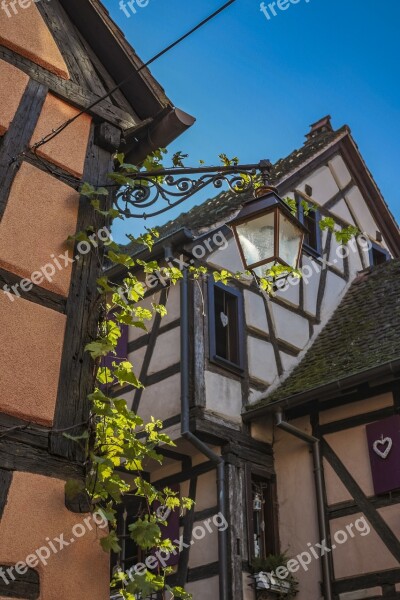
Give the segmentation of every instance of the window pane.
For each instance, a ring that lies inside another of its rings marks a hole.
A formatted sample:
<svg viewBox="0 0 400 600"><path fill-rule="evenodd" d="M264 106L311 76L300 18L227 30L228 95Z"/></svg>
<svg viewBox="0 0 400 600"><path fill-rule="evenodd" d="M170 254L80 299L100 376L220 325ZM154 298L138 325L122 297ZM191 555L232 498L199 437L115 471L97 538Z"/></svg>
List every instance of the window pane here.
<svg viewBox="0 0 400 600"><path fill-rule="evenodd" d="M301 239L301 230L285 216L281 215L279 227L279 257L287 264L292 267L296 266Z"/></svg>
<svg viewBox="0 0 400 600"><path fill-rule="evenodd" d="M216 285L214 291L214 303L215 321L214 325L215 331L216 355L235 364L239 364L240 360L239 349L238 314L238 302L237 297L225 291Z"/></svg>
<svg viewBox="0 0 400 600"><path fill-rule="evenodd" d="M274 256L274 240L275 228L274 224L275 214L274 212L237 226L237 231L242 249L247 265L254 264Z"/></svg>
<svg viewBox="0 0 400 600"><path fill-rule="evenodd" d="M318 250L319 232L317 220L317 216L315 211L311 210L309 214L304 216L304 224L308 231L305 236L305 244L314 250Z"/></svg>

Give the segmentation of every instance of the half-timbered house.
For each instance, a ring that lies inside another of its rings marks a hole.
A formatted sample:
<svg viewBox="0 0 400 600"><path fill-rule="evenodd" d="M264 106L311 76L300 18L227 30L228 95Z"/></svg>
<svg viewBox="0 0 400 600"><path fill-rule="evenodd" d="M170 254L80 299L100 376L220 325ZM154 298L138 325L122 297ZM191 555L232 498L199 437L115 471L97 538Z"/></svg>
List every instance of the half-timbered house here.
<svg viewBox="0 0 400 600"><path fill-rule="evenodd" d="M289 279L271 298L263 294L252 277L220 284L210 276L194 282L186 270L181 283L171 287L161 278L149 280L146 302L164 302L169 313L163 319L156 314L147 331L128 329L123 351L130 358L145 388L117 390L143 418L160 417L177 447L165 452L164 466L150 472L152 482L174 486L197 501L194 509L175 522L172 535L182 536L179 557L173 560L174 579L200 600L274 598L278 595L266 590L256 590L252 571L264 558L284 552L293 560L317 544L334 544L334 534L364 516L371 530L347 532L348 541L323 557L313 555L305 568L291 563L299 583L298 600L380 598L400 598L398 462L384 462L399 456L399 265L400 235L396 224L347 126L334 131L329 116L313 125L303 146L273 166L271 177L281 196L297 200L298 215L308 231L302 253L303 279ZM242 196L224 192L160 228L160 236L151 257L180 266L194 264L235 272L244 269L229 224L243 202ZM331 230L321 231L319 220L331 216L338 230L353 224L363 234L342 247ZM133 548L117 557L116 564L130 569L138 559ZM128 504L120 525L121 536L136 508ZM314 210L303 210L308 203Z"/></svg>
<svg viewBox="0 0 400 600"><path fill-rule="evenodd" d="M133 162L142 160L150 151L166 145L193 123L193 118L175 108L118 29L98 0L9 1L0 5L0 287L0 337L3 357L0 378L0 597L30 600L109 598L108 557L100 548L95 526L87 527L83 537L80 506L66 506L64 494L65 479L84 477L83 457L79 445L63 436L64 432L79 434L87 421L89 410L87 396L93 385L93 364L84 349L97 331L96 279L101 269L96 252L65 244L68 237L97 223L90 202L78 193L80 181L103 186L112 167L115 150L124 151ZM77 524L81 541L73 546L72 528ZM47 143L31 148L45 138Z"/></svg>

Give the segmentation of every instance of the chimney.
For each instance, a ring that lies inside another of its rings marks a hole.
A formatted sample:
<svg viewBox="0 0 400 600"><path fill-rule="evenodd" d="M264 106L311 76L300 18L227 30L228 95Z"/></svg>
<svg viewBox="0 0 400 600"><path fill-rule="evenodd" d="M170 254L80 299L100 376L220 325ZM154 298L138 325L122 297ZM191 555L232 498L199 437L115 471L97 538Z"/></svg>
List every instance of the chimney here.
<svg viewBox="0 0 400 600"><path fill-rule="evenodd" d="M322 118L315 123L310 126L311 127L310 132L306 135L307 141L309 141L320 134L333 131L333 128L331 124L331 116L329 115Z"/></svg>

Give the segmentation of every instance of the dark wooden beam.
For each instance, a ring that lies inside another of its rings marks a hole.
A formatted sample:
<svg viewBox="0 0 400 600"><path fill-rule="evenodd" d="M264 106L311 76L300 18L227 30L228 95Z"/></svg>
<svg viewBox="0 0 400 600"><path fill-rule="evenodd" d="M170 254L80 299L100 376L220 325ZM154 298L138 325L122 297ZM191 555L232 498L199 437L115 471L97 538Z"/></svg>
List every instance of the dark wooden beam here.
<svg viewBox="0 0 400 600"><path fill-rule="evenodd" d="M364 513L370 523L382 540L388 549L399 562L400 560L400 542L375 507L369 500L355 480L342 462L327 442L323 439L321 445L324 459L326 459L352 496L357 504L360 512Z"/></svg>
<svg viewBox="0 0 400 600"><path fill-rule="evenodd" d="M382 586L388 584L393 584L400 583L400 568L392 569L379 572L375 572L362 575L354 576L344 579L339 579L335 581L333 585L335 594L339 594L359 590Z"/></svg>
<svg viewBox="0 0 400 600"><path fill-rule="evenodd" d="M0 469L12 471L21 471L39 474L54 478L67 479L71 478L82 479L84 472L84 467L74 462L50 455L47 451L40 448L34 447L29 443L22 443L2 438L0 441Z"/></svg>
<svg viewBox="0 0 400 600"><path fill-rule="evenodd" d="M212 461L207 461L189 469L181 471L175 474L165 477L154 482L151 484L157 487L164 487L169 486L176 483L181 483L192 479L208 472L215 470L216 466Z"/></svg>
<svg viewBox="0 0 400 600"><path fill-rule="evenodd" d="M219 562L211 563L197 567L189 569L187 579L188 583L202 580L211 578L219 574Z"/></svg>
<svg viewBox="0 0 400 600"><path fill-rule="evenodd" d="M66 307L66 298L56 293L34 284L32 288L29 292L24 292L21 288L21 281L25 279L20 277L17 275L0 268L0 287L4 293L9 292L11 295L6 294L11 303L17 295L22 298L63 314L65 313ZM17 294L14 293L12 286L16 286Z"/></svg>
<svg viewBox="0 0 400 600"><path fill-rule="evenodd" d="M39 155L35 155L32 151L27 151L24 156L24 160L37 168L61 181L66 185L77 191L79 190L82 183L81 179L74 176L64 169L56 165L43 157Z"/></svg>
<svg viewBox="0 0 400 600"><path fill-rule="evenodd" d="M359 512L359 506L353 501L347 501L328 506L327 511L330 519L336 519L345 516L356 514ZM400 491L394 491L386 495L378 496L368 497L369 502L377 509L400 504Z"/></svg>
<svg viewBox="0 0 400 600"><path fill-rule="evenodd" d="M1 520L5 507L7 503L8 493L11 485L12 479L12 473L9 471L0 469L0 520Z"/></svg>
<svg viewBox="0 0 400 600"><path fill-rule="evenodd" d="M85 109L99 99L98 95L92 93L71 80L64 80L46 70L35 63L17 54L4 46L0 46L0 58L12 64L27 74L34 80L46 86L55 95L79 109ZM135 128L140 125L131 114L119 108L106 99L88 111L92 115L113 125L123 130Z"/></svg>
<svg viewBox="0 0 400 600"><path fill-rule="evenodd" d="M327 283L328 269L324 268L320 273L320 277L318 290L317 295L316 316L318 323L321 319L322 304L325 296L325 292ZM329 259L331 246L332 236L332 232L328 229L325 247L323 250L323 256L325 256Z"/></svg>
<svg viewBox="0 0 400 600"><path fill-rule="evenodd" d="M390 416L394 415L396 411L394 406L388 406L388 407L374 411L369 412L326 424L320 426L321 434L324 435L356 427L377 421Z"/></svg>
<svg viewBox="0 0 400 600"><path fill-rule="evenodd" d="M63 57L66 64L72 80L83 87L100 96L104 96L107 91L98 76L82 44L77 31L67 16L67 15L57 0L52 2L39 2L37 7L53 36Z"/></svg>
<svg viewBox="0 0 400 600"><path fill-rule="evenodd" d="M136 351L144 347L148 346L150 339L151 333L147 333L140 337L135 340L130 341L128 344L128 354ZM161 335L174 329L180 326L180 317L163 326L161 324L160 326L158 334Z"/></svg>
<svg viewBox="0 0 400 600"><path fill-rule="evenodd" d="M32 424L28 421L2 413L0 413L0 439L6 439L29 444L33 446L44 450L48 448L49 433L46 428L36 424Z"/></svg>
<svg viewBox="0 0 400 600"><path fill-rule="evenodd" d="M35 570L28 568L27 572L23 575L18 574L10 565L0 565L0 572L3 574L0 578L0 596L6 598L23 598L27 600L37 600L40 595L40 580L39 575ZM9 568L10 573L6 572Z"/></svg>
<svg viewBox="0 0 400 600"><path fill-rule="evenodd" d="M147 375L144 380L145 388L155 384L160 382L176 374L180 373L181 367L180 363L178 363L173 365L151 375Z"/></svg>
<svg viewBox="0 0 400 600"><path fill-rule="evenodd" d="M340 395L336 392L332 392L328 394L324 394L324 399L319 401L319 411L329 410L355 402L373 398L388 392L393 392L398 383L398 376L394 375L397 379L393 381L387 382L380 385L376 385L376 381L372 382L374 387L370 387L368 382L356 386ZM311 405L315 402L315 398L304 404L301 404L292 408L287 409L286 414L288 420L292 420L309 414Z"/></svg>
<svg viewBox="0 0 400 600"><path fill-rule="evenodd" d="M3 142L0 148L0 221L4 213L12 184L22 162L22 154L28 147L41 112L48 90L46 86L31 79L28 83L18 108L10 125L3 139Z"/></svg>
<svg viewBox="0 0 400 600"><path fill-rule="evenodd" d="M89 353L85 351L86 344L96 338L100 307L96 281L101 271L101 256L94 252L90 252L74 263L72 267L71 284L66 306L67 323L65 333L54 422L54 427L58 430L88 421L90 407L88 397L94 386L94 365ZM96 186L105 181L106 175L114 169L112 155L94 144L94 124L92 124L85 162L83 179ZM50 453L81 463L84 459L84 451L80 445L59 435L50 435ZM89 200L85 197L81 197L78 215L77 231L84 231L95 223L101 228L104 224L104 220L95 214ZM84 430L81 426L69 433L79 435ZM108 205L112 204L112 198L108 198Z"/></svg>
<svg viewBox="0 0 400 600"><path fill-rule="evenodd" d="M179 557L179 562L177 574L177 586L184 587L187 581L190 553L190 544L192 540L192 534L195 516L195 507L193 506L191 510L188 510L183 518L183 549ZM197 477L195 477L190 480L188 497L194 500L196 499L197 481Z"/></svg>

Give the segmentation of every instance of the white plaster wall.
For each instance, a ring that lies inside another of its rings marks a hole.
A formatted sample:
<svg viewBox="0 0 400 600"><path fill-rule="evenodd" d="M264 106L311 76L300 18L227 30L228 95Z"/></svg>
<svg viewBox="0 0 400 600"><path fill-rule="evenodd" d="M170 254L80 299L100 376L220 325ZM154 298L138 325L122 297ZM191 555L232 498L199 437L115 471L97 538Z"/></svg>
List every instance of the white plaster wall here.
<svg viewBox="0 0 400 600"><path fill-rule="evenodd" d="M199 476L198 479L196 495L196 503L195 508L196 512L215 507L217 506L217 488L216 471L215 469Z"/></svg>
<svg viewBox="0 0 400 600"><path fill-rule="evenodd" d="M233 379L209 371L205 371L205 379L206 395L207 409L227 416L239 418L242 411L242 398L241 383Z"/></svg>
<svg viewBox="0 0 400 600"><path fill-rule="evenodd" d="M357 248L357 244L351 240L349 243L350 254L349 255L349 266L350 278L352 279L357 276L360 271L364 269L361 259L360 254ZM363 248L360 248L361 252L365 257L366 264L369 264L369 256L368 251L364 251Z"/></svg>
<svg viewBox="0 0 400 600"><path fill-rule="evenodd" d="M244 294L245 316L247 325L264 333L269 333L268 325L263 298L259 295L249 291L245 290Z"/></svg>
<svg viewBox="0 0 400 600"><path fill-rule="evenodd" d="M335 216L335 215L346 222L347 223L353 225L355 225L353 218L347 205L344 199L341 199L331 210L330 212Z"/></svg>
<svg viewBox="0 0 400 600"><path fill-rule="evenodd" d="M144 358L147 348L147 346L143 346L143 347L136 350L135 351L128 354L128 358L129 362L133 365L134 371L137 377L139 378Z"/></svg>
<svg viewBox="0 0 400 600"><path fill-rule="evenodd" d="M222 247L208 256L207 261L209 264L219 268L227 269L233 273L240 272L244 271L244 268L235 239L231 238L227 243L226 248L222 249ZM248 279L251 281L251 278Z"/></svg>
<svg viewBox="0 0 400 600"><path fill-rule="evenodd" d="M247 347L248 345L248 364L250 376L259 381L268 384L272 383L278 374L276 364L274 351L272 345L269 343L250 336L248 336Z"/></svg>
<svg viewBox="0 0 400 600"><path fill-rule="evenodd" d="M336 179L341 189L342 189L351 182L351 175L342 157L338 154L329 161L329 165L333 171L336 177Z"/></svg>
<svg viewBox="0 0 400 600"><path fill-rule="evenodd" d="M326 287L321 309L322 317L325 324L329 318L337 307L342 297L346 287L347 283L344 279L336 275L331 272L328 272L326 283Z"/></svg>
<svg viewBox="0 0 400 600"><path fill-rule="evenodd" d="M329 168L326 166L322 166L309 176L300 184L296 187L301 191L304 191L305 185L308 184L313 188L313 193L312 198L318 203L323 205L335 195L339 192L339 188L336 183Z"/></svg>
<svg viewBox="0 0 400 600"><path fill-rule="evenodd" d="M209 579L195 582L187 584L185 588L187 592L193 595L193 600L217 600L219 597L219 578L220 577L216 576Z"/></svg>
<svg viewBox="0 0 400 600"><path fill-rule="evenodd" d="M319 287L320 277L321 276L319 264L311 258L303 254L303 266L307 266L305 273L306 277L303 277L304 301L304 310L311 315L315 317L316 313L317 297Z"/></svg>
<svg viewBox="0 0 400 600"><path fill-rule="evenodd" d="M152 357L150 362L148 374L153 374L175 364L179 363L181 359L180 346L180 327L175 328L158 336L157 337Z"/></svg>
<svg viewBox="0 0 400 600"><path fill-rule="evenodd" d="M282 280L279 284L279 289L276 293L276 297L280 298L289 304L297 308L300 302L300 279L295 277L290 277L286 280Z"/></svg>
<svg viewBox="0 0 400 600"><path fill-rule="evenodd" d="M343 256L347 253L348 249L347 247L343 248L342 245L337 242L335 235L332 235L332 239L331 241L329 257L328 259L331 264L342 273L344 273L344 263Z"/></svg>
<svg viewBox="0 0 400 600"><path fill-rule="evenodd" d="M172 285L168 290L167 300L165 305L167 310L167 315L164 316L161 321L161 327L179 318L180 318L180 285L179 281L176 285Z"/></svg>
<svg viewBox="0 0 400 600"><path fill-rule="evenodd" d="M281 351L280 354L282 365L284 372L286 372L292 369L299 361L298 357L295 357L285 353Z"/></svg>
<svg viewBox="0 0 400 600"><path fill-rule="evenodd" d="M180 402L180 375L179 373L166 379L160 383L155 384L148 387L143 391L138 413L145 421L149 421L152 415L158 419L164 420L175 415L180 414L181 409Z"/></svg>
<svg viewBox="0 0 400 600"><path fill-rule="evenodd" d="M158 293L148 297L142 301L138 302L138 306L152 311L151 302L159 303L160 299L160 294ZM145 335L143 329L135 327L129 327L128 338L128 342L136 340L144 335ZM153 325L154 319L154 314L152 320L146 320L144 323L149 333Z"/></svg>
<svg viewBox="0 0 400 600"><path fill-rule="evenodd" d="M303 349L309 339L309 327L308 320L301 316L296 314L273 302L270 302L271 312L275 326L275 331L278 338L289 343L299 349Z"/></svg>
<svg viewBox="0 0 400 600"><path fill-rule="evenodd" d="M358 187L355 186L346 196L346 198L350 205L354 214L355 214L360 227L363 233L367 233L371 238L375 240L378 227L373 218L368 208Z"/></svg>
<svg viewBox="0 0 400 600"><path fill-rule="evenodd" d="M218 530L212 521L208 525L211 530L211 534L202 522L204 521L194 522L194 531L192 539L193 543L190 551L189 568L192 568L218 561ZM205 536L201 539L196 539L196 537L201 538L204 532Z"/></svg>

